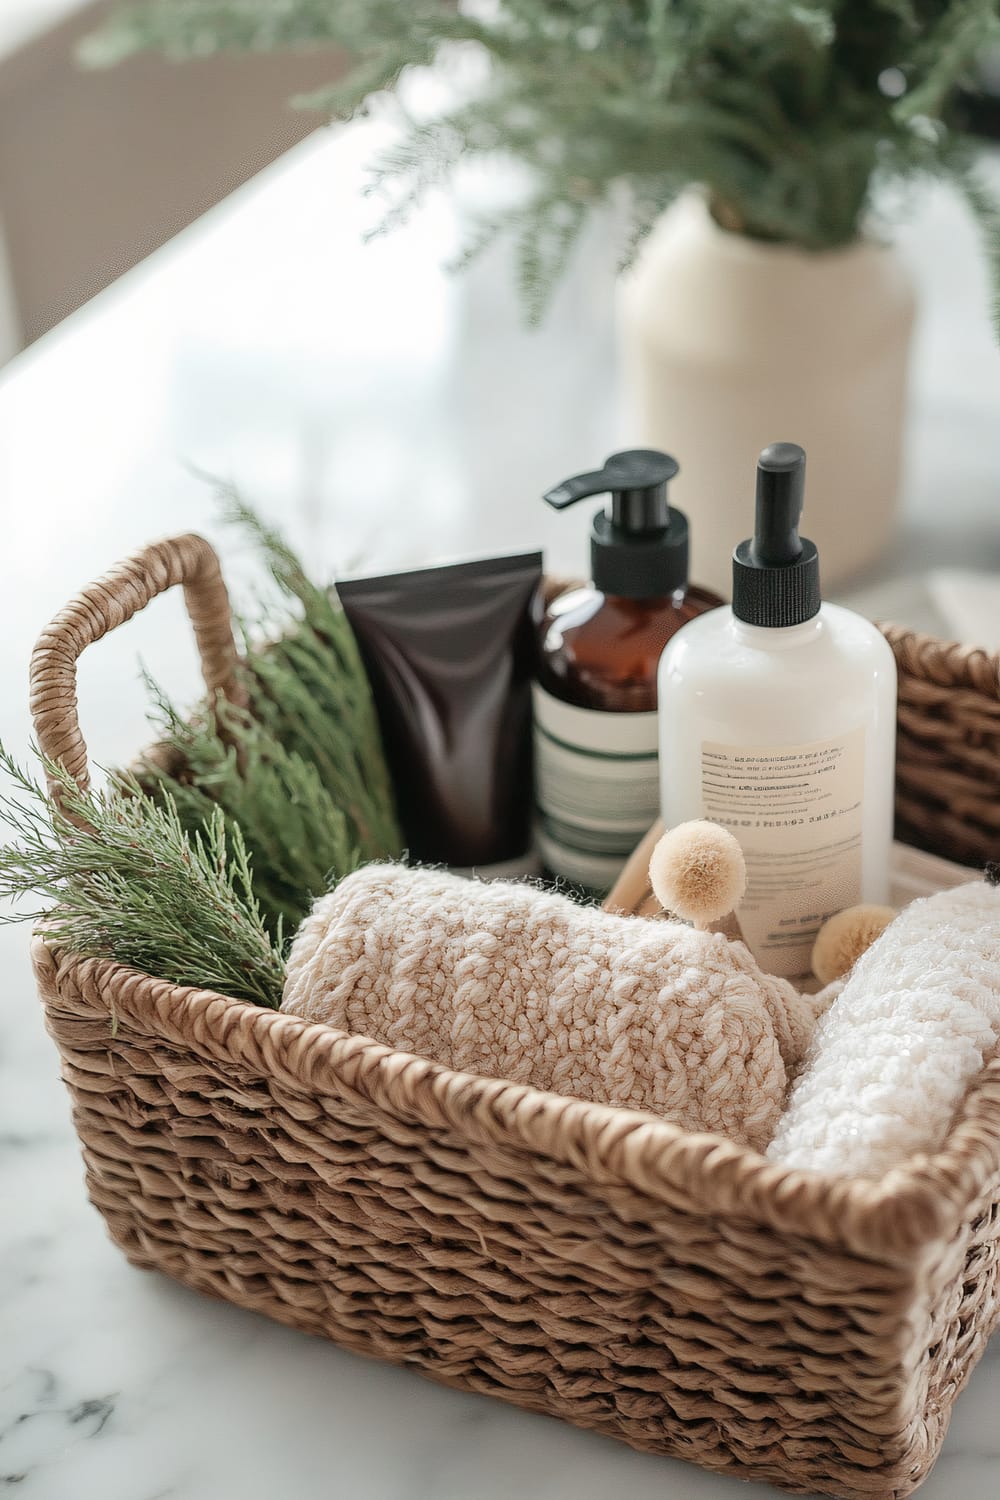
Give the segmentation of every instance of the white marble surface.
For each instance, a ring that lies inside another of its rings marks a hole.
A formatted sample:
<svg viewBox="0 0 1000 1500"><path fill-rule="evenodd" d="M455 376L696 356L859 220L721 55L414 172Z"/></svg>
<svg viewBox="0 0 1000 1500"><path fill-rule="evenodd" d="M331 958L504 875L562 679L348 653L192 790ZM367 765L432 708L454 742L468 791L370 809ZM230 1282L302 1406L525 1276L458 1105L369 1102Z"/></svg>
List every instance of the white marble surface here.
<svg viewBox="0 0 1000 1500"><path fill-rule="evenodd" d="M196 525L223 542L229 573L245 583L253 568L217 525L197 466L233 477L307 549L319 573L358 559L377 566L546 544L557 567L580 567L587 519L550 516L534 497L565 472L594 463L628 433L615 413L608 259L595 234L544 331L531 337L513 325L513 298L498 256L463 283L446 282L438 268L455 236L449 211L436 204L398 239L362 248L360 172L369 137L353 132L315 138L16 361L0 381L0 600L0 735L21 755L28 741L25 664L36 631L79 584L152 535ZM514 1493L546 1500L777 1495L618 1445L346 1354L127 1266L85 1199L75 1137L29 975L24 929L0 929L0 1454L0 1490L25 1500L201 1500L349 1496L364 1500L505 1500ZM892 565L859 595L875 609L934 624L933 601L913 575L932 563L1000 568L1000 361L984 319L986 289L971 230L946 194L920 197L901 239L923 289L904 522ZM144 739L137 652L174 693L194 693L197 672L177 599L168 599L84 658L80 684L83 723L97 762L121 761ZM962 1399L925 1500L994 1500L1000 1485L1000 1360L989 1354Z"/></svg>

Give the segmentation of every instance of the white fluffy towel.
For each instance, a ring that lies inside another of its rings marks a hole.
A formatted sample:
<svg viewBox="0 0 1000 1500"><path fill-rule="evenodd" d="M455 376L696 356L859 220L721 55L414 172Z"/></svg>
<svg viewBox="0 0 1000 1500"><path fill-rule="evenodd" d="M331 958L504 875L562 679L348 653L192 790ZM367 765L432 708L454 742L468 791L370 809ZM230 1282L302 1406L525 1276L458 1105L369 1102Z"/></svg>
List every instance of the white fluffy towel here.
<svg viewBox="0 0 1000 1500"><path fill-rule="evenodd" d="M1000 1040L1000 890L983 881L945 891L910 904L857 962L841 993L820 1021L767 1155L785 1166L867 1177L877 1176L917 1152L941 1147L966 1090Z"/></svg>

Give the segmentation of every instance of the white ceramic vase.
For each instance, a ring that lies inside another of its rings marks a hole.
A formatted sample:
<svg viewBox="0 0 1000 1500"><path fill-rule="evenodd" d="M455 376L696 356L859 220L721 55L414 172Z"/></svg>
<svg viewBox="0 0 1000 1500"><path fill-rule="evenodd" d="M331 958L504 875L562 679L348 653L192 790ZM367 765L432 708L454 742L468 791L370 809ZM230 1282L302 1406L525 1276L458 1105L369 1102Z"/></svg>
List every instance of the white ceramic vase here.
<svg viewBox="0 0 1000 1500"><path fill-rule="evenodd" d="M692 531L692 578L729 596L732 547L752 531L755 462L759 450L772 441L795 441L807 451L806 501L802 531L818 544L825 589L862 570L881 556L892 534L899 486L909 350L916 301L905 269L893 248L864 239L842 250L817 253L761 242L723 230L712 220L700 195L683 197L662 219L620 289L621 352L629 406L627 439L673 452L682 468L670 496L689 515Z"/></svg>

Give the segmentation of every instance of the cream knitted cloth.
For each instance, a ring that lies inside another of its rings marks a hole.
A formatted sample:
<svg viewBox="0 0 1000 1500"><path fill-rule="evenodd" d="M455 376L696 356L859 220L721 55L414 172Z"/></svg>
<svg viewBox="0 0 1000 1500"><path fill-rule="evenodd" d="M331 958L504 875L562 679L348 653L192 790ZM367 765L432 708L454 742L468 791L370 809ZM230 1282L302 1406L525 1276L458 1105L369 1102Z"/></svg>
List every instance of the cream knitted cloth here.
<svg viewBox="0 0 1000 1500"><path fill-rule="evenodd" d="M968 1086L1000 1040L1000 890L981 881L941 892L910 904L857 962L841 992L818 1025L802 1071L767 1155L785 1166L876 1177L915 1152L940 1148Z"/></svg>
<svg viewBox="0 0 1000 1500"><path fill-rule="evenodd" d="M359 870L317 902L292 946L282 1010L433 1059L441 1064L598 1102L654 1111L686 1129L718 1132L762 1150L771 1137L784 1102L789 1077L801 1058L824 998L800 996L787 981L761 973L744 945L681 925L605 913L523 885L471 882L448 874L381 864Z"/></svg>

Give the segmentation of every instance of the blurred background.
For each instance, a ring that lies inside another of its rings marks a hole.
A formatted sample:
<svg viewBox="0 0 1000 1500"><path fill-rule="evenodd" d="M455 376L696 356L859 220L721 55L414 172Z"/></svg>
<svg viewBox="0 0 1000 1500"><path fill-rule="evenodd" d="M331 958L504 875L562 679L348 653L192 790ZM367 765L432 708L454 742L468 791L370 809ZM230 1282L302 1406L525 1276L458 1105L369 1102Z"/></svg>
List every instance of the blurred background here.
<svg viewBox="0 0 1000 1500"><path fill-rule="evenodd" d="M158 533L194 527L221 543L237 582L245 563L219 523L212 478L232 481L309 556L319 577L542 545L554 572L585 572L590 506L557 517L539 502L544 489L629 444L666 447L682 465L671 495L691 516L695 580L727 591L730 548L749 529L755 452L774 438L802 441L809 455L805 529L820 545L827 591L881 617L1000 645L1000 364L995 313L1000 259L1000 156L995 145L998 7L956 3L775 5L503 3L217 0L3 0L0 16L0 497L5 513L6 664L20 674L38 628L83 581ZM114 687L150 634L159 669L185 683L194 666L178 603L165 600L156 624L136 623L134 640L103 642L100 670L89 665L96 757L117 757L144 729ZM28 720L19 692L8 697L4 738L23 744Z"/></svg>
<svg viewBox="0 0 1000 1500"><path fill-rule="evenodd" d="M0 199L6 247L4 354L33 341L313 129L317 118L291 109L290 95L328 80L334 55L217 57L196 66L175 67L159 56L146 56L121 69L95 73L76 66L75 51L81 39L99 26L113 8L106 0L4 0L0 8Z"/></svg>
<svg viewBox="0 0 1000 1500"><path fill-rule="evenodd" d="M247 49L215 50L224 28L217 28L208 47L196 37L190 47L211 54L187 58L183 67L156 51L130 58L127 66L98 71L79 66L79 46L123 10L114 0L4 0L0 12L0 206L3 216L2 351L5 358L34 340L319 126L316 113L294 108L291 99L337 80L349 66L349 55L332 43L269 49L258 40ZM974 50L974 66L965 68L951 116L987 142L1000 134L1000 47ZM199 8L166 2L157 8L183 16ZM191 24L176 28L179 36L190 36Z"/></svg>

